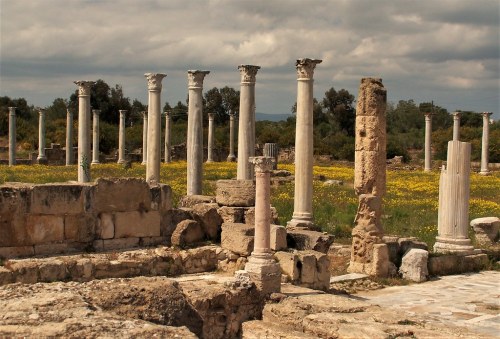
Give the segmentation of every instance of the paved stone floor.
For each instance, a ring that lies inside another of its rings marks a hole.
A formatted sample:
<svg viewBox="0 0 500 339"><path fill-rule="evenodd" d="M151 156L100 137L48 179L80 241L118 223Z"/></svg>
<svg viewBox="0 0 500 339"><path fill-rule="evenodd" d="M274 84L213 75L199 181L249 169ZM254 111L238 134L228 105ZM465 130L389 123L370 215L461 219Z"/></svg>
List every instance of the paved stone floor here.
<svg viewBox="0 0 500 339"><path fill-rule="evenodd" d="M427 321L466 327L473 332L489 336L493 338L500 338L500 272L496 271L483 271L485 272L440 277L438 279L419 284L390 287L374 291L359 292L356 296L370 303L398 310L405 311Z"/></svg>

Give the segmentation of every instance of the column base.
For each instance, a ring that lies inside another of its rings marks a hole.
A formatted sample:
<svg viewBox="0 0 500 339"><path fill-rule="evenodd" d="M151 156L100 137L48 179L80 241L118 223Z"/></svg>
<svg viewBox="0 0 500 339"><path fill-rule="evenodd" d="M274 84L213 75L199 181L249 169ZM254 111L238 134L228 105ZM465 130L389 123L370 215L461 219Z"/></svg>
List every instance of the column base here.
<svg viewBox="0 0 500 339"><path fill-rule="evenodd" d="M288 221L287 224L287 228L302 228L315 229L315 226L313 220L312 214L308 213L301 213L301 215L298 215L294 213L294 215L292 215L292 220Z"/></svg>
<svg viewBox="0 0 500 339"><path fill-rule="evenodd" d="M434 246L434 252L439 253L450 253L464 255L474 254L474 248L471 243L471 239L456 239L440 237L436 237L436 242Z"/></svg>
<svg viewBox="0 0 500 339"><path fill-rule="evenodd" d="M207 160L206 163L212 163L215 161L211 160Z"/></svg>
<svg viewBox="0 0 500 339"><path fill-rule="evenodd" d="M142 161L141 164L141 165L145 165L148 163L146 161Z"/></svg>
<svg viewBox="0 0 500 339"><path fill-rule="evenodd" d="M245 270L249 275L251 280L256 286L259 291L264 295L268 295L276 292L280 292L281 288L281 269L279 264L274 259L270 253L262 254L254 254L253 252L245 266Z"/></svg>
<svg viewBox="0 0 500 339"><path fill-rule="evenodd" d="M119 164L122 164L126 162L124 161L126 160L120 159L116 162Z"/></svg>
<svg viewBox="0 0 500 339"><path fill-rule="evenodd" d="M229 155L227 158L227 162L236 162L236 156L234 155Z"/></svg>
<svg viewBox="0 0 500 339"><path fill-rule="evenodd" d="M432 168L424 168L424 172L428 172L432 171Z"/></svg>
<svg viewBox="0 0 500 339"><path fill-rule="evenodd" d="M91 165L99 164L101 163L97 160L93 160L91 163Z"/></svg>
<svg viewBox="0 0 500 339"><path fill-rule="evenodd" d="M491 174L491 171L487 170L482 170L478 173L481 175L482 175L486 176Z"/></svg>

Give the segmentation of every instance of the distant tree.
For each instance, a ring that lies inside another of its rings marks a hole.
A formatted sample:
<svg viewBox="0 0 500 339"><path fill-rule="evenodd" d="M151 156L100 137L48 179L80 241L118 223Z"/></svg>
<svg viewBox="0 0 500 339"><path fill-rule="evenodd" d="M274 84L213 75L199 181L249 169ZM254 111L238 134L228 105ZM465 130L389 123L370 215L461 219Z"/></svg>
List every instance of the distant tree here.
<svg viewBox="0 0 500 339"><path fill-rule="evenodd" d="M188 107L180 101L178 101L177 105L173 107L172 108L172 120L173 122L180 121L187 121L187 115Z"/></svg>
<svg viewBox="0 0 500 339"><path fill-rule="evenodd" d="M322 105L324 110L324 113L330 123L336 123L340 129L350 136L354 136L355 111L354 102L354 96L344 89L339 90L338 92L332 87L327 91L325 92L325 96L322 101Z"/></svg>
<svg viewBox="0 0 500 339"><path fill-rule="evenodd" d="M66 99L60 98L56 98L50 106L46 107L46 117L47 121L50 121L58 119L66 119L67 112L67 108L69 103Z"/></svg>
<svg viewBox="0 0 500 339"><path fill-rule="evenodd" d="M206 92L204 95L204 106L203 110L204 120L205 126L208 121L208 113L215 113L215 119L216 123L222 121L225 114L225 110L223 104L223 99L221 94L218 88L214 87Z"/></svg>
<svg viewBox="0 0 500 339"><path fill-rule="evenodd" d="M228 115L232 112L237 113L239 109L240 99L240 91L238 91L231 87L226 86L220 89L220 93L222 97L222 104L225 110L226 115L225 116L223 121L227 121L229 119Z"/></svg>

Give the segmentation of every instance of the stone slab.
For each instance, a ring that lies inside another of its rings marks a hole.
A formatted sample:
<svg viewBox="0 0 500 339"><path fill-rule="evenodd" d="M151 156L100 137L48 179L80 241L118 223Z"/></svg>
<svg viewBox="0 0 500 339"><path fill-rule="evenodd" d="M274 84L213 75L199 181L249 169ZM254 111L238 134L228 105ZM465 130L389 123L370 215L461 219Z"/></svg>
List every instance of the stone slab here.
<svg viewBox="0 0 500 339"><path fill-rule="evenodd" d="M140 237L149 237L160 236L160 215L158 211L143 212L133 211L131 212L117 212L114 214L115 226L115 238Z"/></svg>

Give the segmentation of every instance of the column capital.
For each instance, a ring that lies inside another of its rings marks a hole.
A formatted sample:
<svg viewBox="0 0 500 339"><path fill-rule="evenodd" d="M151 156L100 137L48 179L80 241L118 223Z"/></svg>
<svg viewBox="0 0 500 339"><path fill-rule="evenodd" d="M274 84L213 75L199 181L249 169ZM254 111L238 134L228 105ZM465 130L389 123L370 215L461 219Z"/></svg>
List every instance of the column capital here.
<svg viewBox="0 0 500 339"><path fill-rule="evenodd" d="M99 116L101 112L101 110L95 109L92 110L93 115L95 115Z"/></svg>
<svg viewBox="0 0 500 339"><path fill-rule="evenodd" d="M459 120L461 116L461 111L456 111L452 113L454 121L455 120Z"/></svg>
<svg viewBox="0 0 500 339"><path fill-rule="evenodd" d="M208 119L211 121L213 121L215 117L215 113L208 113Z"/></svg>
<svg viewBox="0 0 500 339"><path fill-rule="evenodd" d="M423 114L427 119L427 117L431 118L433 115L436 115L432 112L424 112Z"/></svg>
<svg viewBox="0 0 500 339"><path fill-rule="evenodd" d="M40 117L45 116L46 110L41 108L39 108L37 109Z"/></svg>
<svg viewBox="0 0 500 339"><path fill-rule="evenodd" d="M296 65L297 75L298 79L313 79L314 71L316 65L322 62L322 61L323 60L306 58L296 59Z"/></svg>
<svg viewBox="0 0 500 339"><path fill-rule="evenodd" d="M194 70L188 70L188 88L191 89L203 88L203 81L205 76L210 73L210 71Z"/></svg>
<svg viewBox="0 0 500 339"><path fill-rule="evenodd" d="M492 112L481 112L483 113L479 113L484 117L482 118L486 118L489 119L489 115L490 116L494 113Z"/></svg>
<svg viewBox="0 0 500 339"><path fill-rule="evenodd" d="M10 107L8 108L9 110L9 115L14 115L15 117L16 109L18 107Z"/></svg>
<svg viewBox="0 0 500 339"><path fill-rule="evenodd" d="M162 87L162 82L163 78L167 76L167 74L161 73L145 73L144 75L146 78L148 82L148 90L151 91L161 91Z"/></svg>
<svg viewBox="0 0 500 339"><path fill-rule="evenodd" d="M249 157L249 162L255 165L255 172L270 172L273 168L273 164L275 163L275 159L272 157L259 156L257 157Z"/></svg>
<svg viewBox="0 0 500 339"><path fill-rule="evenodd" d="M238 69L240 71L241 79L241 83L255 84L256 80L256 75L258 71L261 67L260 66L252 65L240 65L239 64Z"/></svg>
<svg viewBox="0 0 500 339"><path fill-rule="evenodd" d="M166 119L170 119L171 117L171 112L169 111L164 111L164 113L163 113Z"/></svg>
<svg viewBox="0 0 500 339"><path fill-rule="evenodd" d="M141 111L140 114L142 115L143 119L147 119L148 116L147 111Z"/></svg>
<svg viewBox="0 0 500 339"><path fill-rule="evenodd" d="M95 82L94 81L80 80L78 81L74 81L74 82L79 88L78 87L79 92L78 95L79 97L84 96L90 96L91 92L91 86L95 84Z"/></svg>
<svg viewBox="0 0 500 339"><path fill-rule="evenodd" d="M236 114L235 112L231 111L229 113L230 118L234 118Z"/></svg>
<svg viewBox="0 0 500 339"><path fill-rule="evenodd" d="M73 111L71 109L67 108L67 116L72 116L73 115Z"/></svg>
<svg viewBox="0 0 500 339"><path fill-rule="evenodd" d="M121 117L122 115L125 116L127 112L127 110L119 110L119 113Z"/></svg>

